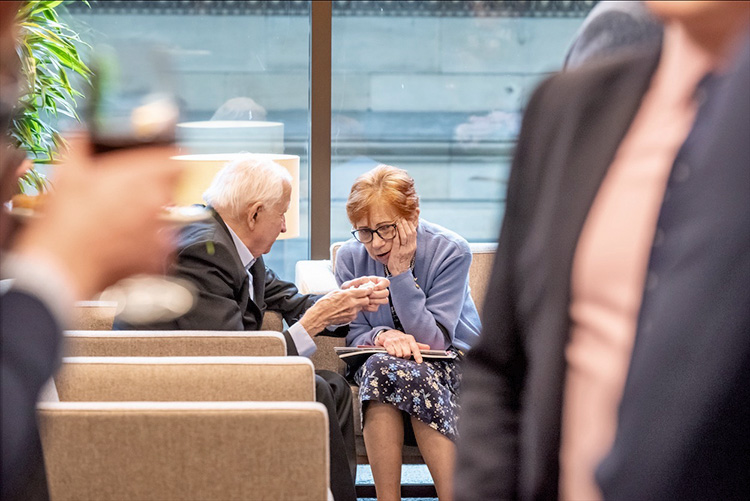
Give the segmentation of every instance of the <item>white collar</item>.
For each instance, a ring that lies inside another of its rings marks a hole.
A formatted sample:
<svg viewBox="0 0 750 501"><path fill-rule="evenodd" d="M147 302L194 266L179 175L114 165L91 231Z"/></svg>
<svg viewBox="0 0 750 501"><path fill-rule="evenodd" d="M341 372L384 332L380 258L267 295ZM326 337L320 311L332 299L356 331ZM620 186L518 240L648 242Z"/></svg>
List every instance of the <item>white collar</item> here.
<svg viewBox="0 0 750 501"><path fill-rule="evenodd" d="M228 224L226 224L232 238L239 256L241 260L242 264L245 269L249 269L255 262L257 258L254 257L251 252L232 229Z"/></svg>

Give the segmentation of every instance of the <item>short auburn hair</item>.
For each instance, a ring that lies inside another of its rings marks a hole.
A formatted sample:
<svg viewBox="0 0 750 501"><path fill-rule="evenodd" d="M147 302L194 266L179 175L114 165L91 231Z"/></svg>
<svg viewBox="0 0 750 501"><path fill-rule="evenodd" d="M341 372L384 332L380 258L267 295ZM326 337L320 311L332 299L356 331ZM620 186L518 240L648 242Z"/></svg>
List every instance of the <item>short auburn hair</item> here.
<svg viewBox="0 0 750 501"><path fill-rule="evenodd" d="M415 190L414 181L405 170L395 167L381 164L360 176L355 180L350 192L346 205L347 215L352 225L367 217L372 207L377 204L382 204L390 207L402 218L411 220L417 216L419 205L419 198Z"/></svg>

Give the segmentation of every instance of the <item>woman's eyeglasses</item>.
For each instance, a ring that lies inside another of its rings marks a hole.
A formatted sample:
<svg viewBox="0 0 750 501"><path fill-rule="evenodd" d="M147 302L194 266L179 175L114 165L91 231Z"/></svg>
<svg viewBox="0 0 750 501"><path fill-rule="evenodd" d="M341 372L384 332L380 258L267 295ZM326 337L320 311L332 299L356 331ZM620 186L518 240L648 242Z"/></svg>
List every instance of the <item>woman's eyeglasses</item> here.
<svg viewBox="0 0 750 501"><path fill-rule="evenodd" d="M351 232L355 239L362 243L370 243L373 239L376 233L382 240L386 241L393 240L397 234L397 226L396 222L395 223L383 225L375 229L363 228L354 230Z"/></svg>

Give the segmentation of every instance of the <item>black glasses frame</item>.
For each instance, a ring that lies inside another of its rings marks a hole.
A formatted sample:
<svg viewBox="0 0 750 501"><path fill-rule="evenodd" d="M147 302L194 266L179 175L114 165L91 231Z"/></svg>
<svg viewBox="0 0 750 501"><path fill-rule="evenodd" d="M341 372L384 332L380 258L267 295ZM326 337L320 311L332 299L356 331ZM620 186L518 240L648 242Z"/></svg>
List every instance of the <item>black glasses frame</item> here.
<svg viewBox="0 0 750 501"><path fill-rule="evenodd" d="M389 238L386 238L379 232L384 229L392 227L395 231L397 229L397 225L398 224L394 223L383 225L373 230L374 229L365 228L352 230L351 233L355 239L361 243L367 243L371 242L374 238L374 234L377 234L381 239L385 241L389 241L395 239L398 233L394 232L393 236ZM369 233L369 239L363 240L359 238L358 233L363 231Z"/></svg>

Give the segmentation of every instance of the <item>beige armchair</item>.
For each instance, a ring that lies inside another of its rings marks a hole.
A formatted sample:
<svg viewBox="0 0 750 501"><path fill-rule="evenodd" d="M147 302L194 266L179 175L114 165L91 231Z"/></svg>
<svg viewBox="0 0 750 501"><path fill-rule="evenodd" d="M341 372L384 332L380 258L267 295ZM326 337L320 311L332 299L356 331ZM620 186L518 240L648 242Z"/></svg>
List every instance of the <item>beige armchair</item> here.
<svg viewBox="0 0 750 501"><path fill-rule="evenodd" d="M61 368L54 377L59 401L315 401L314 369L312 364L306 357L73 357L63 358Z"/></svg>
<svg viewBox="0 0 750 501"><path fill-rule="evenodd" d="M90 331L65 331L63 348L64 356L78 357L129 356L138 357L149 356L286 356L286 342L281 332L265 331L247 331L243 332L223 331Z"/></svg>
<svg viewBox="0 0 750 501"><path fill-rule="evenodd" d="M317 260L299 261L296 266L295 282L302 293L324 294L337 287L334 275L337 251L344 242L338 242L331 245L330 260ZM484 307L486 291L497 246L497 243L469 243L473 258L469 273L470 292L481 316ZM315 338L317 350L311 359L317 369L325 369L345 374L345 364L335 355L334 346L345 346L345 339L332 337L319 336ZM357 437L357 454L359 463L368 463L360 421L358 387L352 386L354 406L355 430ZM403 463L424 463L417 447L404 446Z"/></svg>
<svg viewBox="0 0 750 501"><path fill-rule="evenodd" d="M112 329L117 310L117 303L112 301L102 301L95 300L91 301L79 301L75 303L72 314L72 322L71 326L73 330L95 330L99 331ZM264 317L262 330L275 331L281 332L283 329L283 320L281 314L275 311L268 311Z"/></svg>
<svg viewBox="0 0 750 501"><path fill-rule="evenodd" d="M38 419L46 466L50 498L54 501L191 500L328 500L328 426L325 406L313 402L44 402L38 405Z"/></svg>
<svg viewBox="0 0 750 501"><path fill-rule="evenodd" d="M81 330L111 330L117 309L117 303L110 301L79 301L74 304L72 319L72 325L74 329Z"/></svg>

